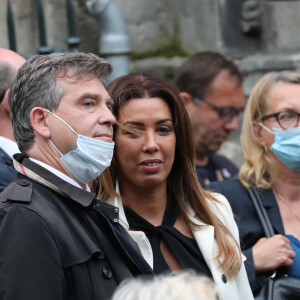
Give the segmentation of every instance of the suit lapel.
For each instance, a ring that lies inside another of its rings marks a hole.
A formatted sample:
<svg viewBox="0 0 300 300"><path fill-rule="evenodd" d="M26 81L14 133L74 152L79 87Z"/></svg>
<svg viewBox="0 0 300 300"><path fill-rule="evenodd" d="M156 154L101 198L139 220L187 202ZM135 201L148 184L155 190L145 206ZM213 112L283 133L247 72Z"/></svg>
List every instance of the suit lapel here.
<svg viewBox="0 0 300 300"><path fill-rule="evenodd" d="M284 236L284 229L283 225L282 220L277 202L272 189L260 189L259 192L261 200L262 203L265 208L270 219L272 225L275 231L275 233L283 234Z"/></svg>

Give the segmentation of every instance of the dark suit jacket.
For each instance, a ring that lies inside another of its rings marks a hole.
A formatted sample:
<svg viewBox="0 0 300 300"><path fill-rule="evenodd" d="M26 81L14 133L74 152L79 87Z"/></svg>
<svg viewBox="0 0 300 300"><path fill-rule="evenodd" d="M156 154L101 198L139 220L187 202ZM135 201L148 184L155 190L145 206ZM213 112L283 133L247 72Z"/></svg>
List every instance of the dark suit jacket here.
<svg viewBox="0 0 300 300"><path fill-rule="evenodd" d="M210 182L226 180L233 177L238 173L238 169L236 165L226 158L225 156L214 153L209 158L208 163L204 166L202 166L196 165L196 171L198 179L201 185L204 186L208 185Z"/></svg>
<svg viewBox="0 0 300 300"><path fill-rule="evenodd" d="M247 258L245 264L251 287L253 292L258 291L261 286L263 278L266 274L264 273L255 273L253 261L252 250L253 245L262 237L265 237L264 232L247 189L241 184L238 178L234 178L221 182L212 182L207 188L222 194L227 198L232 208L238 226L243 253ZM278 205L274 196L272 189L258 189L259 194L263 205L267 212L276 234L284 234L284 229Z"/></svg>
<svg viewBox="0 0 300 300"><path fill-rule="evenodd" d="M13 181L14 181L17 176L17 172L15 171L11 157L1 148L0 149L0 193Z"/></svg>
<svg viewBox="0 0 300 300"><path fill-rule="evenodd" d="M73 186L22 155L13 156L21 166L23 174L29 175L28 169L38 175L31 179L18 173L18 178L5 189L0 196L0 300L69 300L104 300L109 299L119 283L126 278L144 274L153 274L152 270L138 250L136 245L123 227L118 221L118 208L96 199L95 194Z"/></svg>

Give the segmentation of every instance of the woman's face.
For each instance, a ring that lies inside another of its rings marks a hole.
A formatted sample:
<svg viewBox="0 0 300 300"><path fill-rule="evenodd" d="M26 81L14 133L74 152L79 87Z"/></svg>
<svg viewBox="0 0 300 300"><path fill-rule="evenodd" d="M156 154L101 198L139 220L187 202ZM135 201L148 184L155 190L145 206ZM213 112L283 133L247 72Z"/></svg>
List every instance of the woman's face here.
<svg viewBox="0 0 300 300"><path fill-rule="evenodd" d="M266 115L284 111L290 111L292 110L299 113L300 111L300 85L296 84L282 83L278 83L280 84L275 85L272 90L268 98L267 103L265 114ZM271 129L274 128L281 128L276 119L277 118L270 118L263 122L265 126ZM274 135L265 130L262 130L262 134L266 142L266 145L270 147L274 141ZM300 125L298 122L298 128Z"/></svg>
<svg viewBox="0 0 300 300"><path fill-rule="evenodd" d="M171 170L174 160L175 155L176 139L171 111L167 103L160 98L144 98L142 99L133 99L126 102L119 111L119 123L131 129L141 131L137 133L132 133L118 127L115 136L115 146L118 168L118 178L120 185L125 184L129 187L130 186L146 189L152 188L166 184L166 180Z"/></svg>

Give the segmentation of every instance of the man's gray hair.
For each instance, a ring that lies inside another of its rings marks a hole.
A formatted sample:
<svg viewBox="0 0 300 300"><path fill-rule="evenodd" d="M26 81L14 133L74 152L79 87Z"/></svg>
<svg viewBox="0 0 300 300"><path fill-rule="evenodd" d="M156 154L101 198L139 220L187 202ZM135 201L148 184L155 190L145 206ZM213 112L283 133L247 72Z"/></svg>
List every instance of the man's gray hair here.
<svg viewBox="0 0 300 300"><path fill-rule="evenodd" d="M87 80L86 76L88 75L90 79L97 78L105 85L104 78L112 72L112 67L108 61L94 54L88 53L74 52L72 53L53 53L49 55L37 55L29 60L19 69L16 80L11 89L9 97L10 113L12 121L14 137L21 152L24 153L31 147L34 141L34 131L30 122L30 112L35 107L42 107L52 111L58 108L60 101L64 94L64 90L56 80L58 78L71 77L79 81L83 79Z"/></svg>

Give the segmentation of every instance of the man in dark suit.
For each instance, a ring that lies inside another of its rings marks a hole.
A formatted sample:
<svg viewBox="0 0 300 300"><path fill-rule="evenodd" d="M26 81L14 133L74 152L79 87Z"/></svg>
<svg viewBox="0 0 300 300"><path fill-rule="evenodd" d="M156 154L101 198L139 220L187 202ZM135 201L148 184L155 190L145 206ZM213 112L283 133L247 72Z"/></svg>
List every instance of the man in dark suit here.
<svg viewBox="0 0 300 300"><path fill-rule="evenodd" d="M180 91L180 96L185 106L189 116L192 128L196 154L195 159L196 169L199 181L204 186L208 184L212 181L220 181L231 178L238 172L238 168L229 160L225 157L216 153L224 142L226 141L230 133L238 129L238 114L243 110L244 104L244 93L242 83L243 78L237 67L234 63L218 53L210 52L200 52L188 58L178 70L175 76L175 83Z"/></svg>
<svg viewBox="0 0 300 300"><path fill-rule="evenodd" d="M2 192L10 182L12 182L16 177L17 173L13 167L12 156L19 151L18 147L14 139L13 134L11 121L9 113L8 96L10 88L15 79L18 70L21 66L26 60L21 56L11 50L0 48L0 192Z"/></svg>
<svg viewBox="0 0 300 300"><path fill-rule="evenodd" d="M98 300L109 299L119 283L126 278L146 274L153 274L152 270L142 256L136 244L119 222L118 208L97 199L95 194L90 191L87 183L98 177L111 163L114 145L112 141L113 125L116 121L110 110L112 101L104 85L104 78L112 72L110 63L94 54L74 53L55 53L48 55L37 55L29 60L20 68L15 82L10 91L9 100L14 136L21 152L13 157L18 176L0 195L0 298L4 300L52 300L81 299Z"/></svg>

